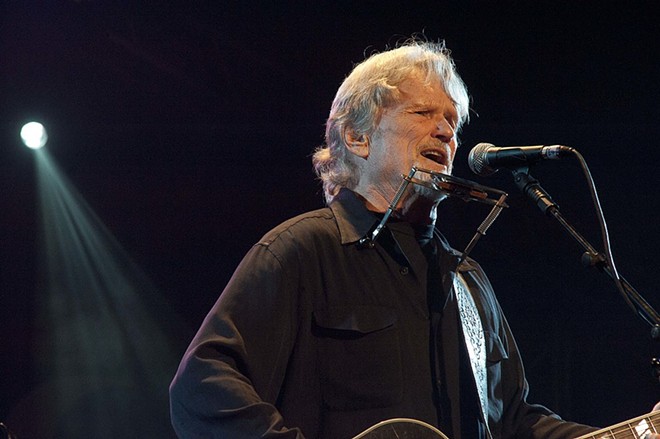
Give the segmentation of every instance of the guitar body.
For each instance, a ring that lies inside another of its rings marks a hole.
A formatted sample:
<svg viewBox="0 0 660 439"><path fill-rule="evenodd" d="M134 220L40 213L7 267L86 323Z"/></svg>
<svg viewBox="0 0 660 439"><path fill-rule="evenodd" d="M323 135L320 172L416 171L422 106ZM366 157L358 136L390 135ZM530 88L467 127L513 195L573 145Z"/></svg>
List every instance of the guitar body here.
<svg viewBox="0 0 660 439"><path fill-rule="evenodd" d="M352 439L449 439L436 428L422 421L404 418L396 418L383 421L369 428ZM660 410L658 410L589 434L580 437L575 439L599 439L603 438L614 439L626 439L643 438L648 434L660 432Z"/></svg>
<svg viewBox="0 0 660 439"><path fill-rule="evenodd" d="M354 439L449 439L436 428L424 422L412 419L400 418L396 418L383 421L371 427L353 438Z"/></svg>

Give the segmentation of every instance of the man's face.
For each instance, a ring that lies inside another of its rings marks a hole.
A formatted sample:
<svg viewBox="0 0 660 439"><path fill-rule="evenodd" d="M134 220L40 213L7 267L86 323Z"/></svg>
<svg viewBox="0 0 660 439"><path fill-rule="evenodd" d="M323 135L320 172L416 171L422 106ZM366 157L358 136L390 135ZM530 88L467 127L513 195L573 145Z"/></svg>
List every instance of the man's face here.
<svg viewBox="0 0 660 439"><path fill-rule="evenodd" d="M366 166L361 175L361 184L366 184L386 199L391 199L402 181L401 174L406 175L413 166L447 174L451 173L457 145L456 131L459 118L454 103L445 92L439 80L435 80L426 85L421 75L414 75L399 85L400 98L396 104L384 109L379 125L371 137Z"/></svg>

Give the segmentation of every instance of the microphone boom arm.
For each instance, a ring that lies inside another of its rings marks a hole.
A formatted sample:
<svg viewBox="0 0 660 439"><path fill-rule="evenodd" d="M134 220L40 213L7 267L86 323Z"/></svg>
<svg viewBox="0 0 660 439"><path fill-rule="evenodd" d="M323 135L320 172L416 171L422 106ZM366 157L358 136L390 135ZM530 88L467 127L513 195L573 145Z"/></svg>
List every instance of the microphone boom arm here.
<svg viewBox="0 0 660 439"><path fill-rule="evenodd" d="M660 316L654 308L633 288L631 284L618 274L610 258L596 250L563 216L559 210L559 206L554 202L550 196L529 173L529 166L524 166L511 170L516 184L521 190L526 195L547 215L555 218L570 235L586 250L581 259L585 266L595 266L605 273L613 280L624 299L634 312L647 323L652 326L656 333L660 327Z"/></svg>

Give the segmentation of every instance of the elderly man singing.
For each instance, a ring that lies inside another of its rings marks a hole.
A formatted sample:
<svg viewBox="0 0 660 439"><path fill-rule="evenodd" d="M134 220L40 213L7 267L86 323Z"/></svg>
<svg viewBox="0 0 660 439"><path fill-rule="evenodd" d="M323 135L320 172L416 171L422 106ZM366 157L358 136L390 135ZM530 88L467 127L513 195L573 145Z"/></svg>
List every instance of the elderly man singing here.
<svg viewBox="0 0 660 439"><path fill-rule="evenodd" d="M314 152L313 163L323 185L328 207L292 218L267 233L246 255L190 345L171 386L171 409L174 428L181 438L297 438L350 439L384 420L409 418L440 437L455 439L502 438L572 438L593 433L597 429L563 420L545 407L527 403L528 387L516 343L489 282L479 265L469 258L463 261L436 229L437 207L446 195L431 184L410 184L389 210L403 179L414 167L431 171L415 177L422 183L430 181L434 173L451 174L459 130L468 118L468 94L444 45L413 40L397 48L373 55L357 66L339 87L327 123L325 144ZM363 243L386 213L391 215L370 246ZM392 437L371 430L362 437ZM406 428L402 419L388 424L392 428ZM404 437L421 437L417 432Z"/></svg>

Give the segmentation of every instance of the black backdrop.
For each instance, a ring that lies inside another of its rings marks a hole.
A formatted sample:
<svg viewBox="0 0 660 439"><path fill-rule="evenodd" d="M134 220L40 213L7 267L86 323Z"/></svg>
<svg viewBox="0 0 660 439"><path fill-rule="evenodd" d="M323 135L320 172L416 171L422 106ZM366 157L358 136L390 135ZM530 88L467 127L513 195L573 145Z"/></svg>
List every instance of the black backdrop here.
<svg viewBox="0 0 660 439"><path fill-rule="evenodd" d="M506 173L483 180L470 174L466 160L470 147L484 140L498 145L560 143L576 147L587 159L600 193L620 271L658 309L656 249L660 243L656 229L660 118L658 14L650 2L632 1L620 6L595 1L573 2L164 2L160 5L83 1L11 1L0 4L0 258L0 421L8 417L18 402L35 386L33 347L38 233L33 152L20 146L17 131L31 117L46 122L50 134L49 153L134 260L154 282L168 306L179 314L188 328L170 340L180 354L249 246L271 227L294 214L322 206L320 188L311 170L309 152L322 141L323 124L335 90L354 63L415 33L445 40L471 93L473 110L470 124L464 128L455 174L509 191L511 204L473 252L489 274L522 349L534 399L577 421L606 425L647 411L660 395L650 375L649 358L660 349L649 341L649 329L633 315L605 276L580 266L581 249L556 225L521 197ZM557 200L567 218L600 248L591 202L577 163L568 160L536 166L534 174ZM457 247L463 247L485 214L481 207L450 202L441 211L440 227Z"/></svg>

